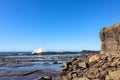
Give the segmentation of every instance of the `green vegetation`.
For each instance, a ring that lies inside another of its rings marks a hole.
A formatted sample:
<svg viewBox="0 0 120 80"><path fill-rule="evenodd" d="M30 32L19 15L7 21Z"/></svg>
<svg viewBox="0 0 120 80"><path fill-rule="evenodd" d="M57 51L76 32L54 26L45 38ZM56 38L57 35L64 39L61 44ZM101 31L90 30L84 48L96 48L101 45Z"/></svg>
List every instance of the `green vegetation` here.
<svg viewBox="0 0 120 80"><path fill-rule="evenodd" d="M105 31L109 31L113 29L114 28L120 27L120 21L119 23L112 25L113 26L103 28L101 32L103 31L107 32Z"/></svg>

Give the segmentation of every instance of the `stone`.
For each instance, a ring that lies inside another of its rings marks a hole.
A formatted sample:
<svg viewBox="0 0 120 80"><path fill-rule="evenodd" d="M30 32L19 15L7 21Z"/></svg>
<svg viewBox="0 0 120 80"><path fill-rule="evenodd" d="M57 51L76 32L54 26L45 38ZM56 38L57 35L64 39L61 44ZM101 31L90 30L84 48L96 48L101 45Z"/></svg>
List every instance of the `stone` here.
<svg viewBox="0 0 120 80"><path fill-rule="evenodd" d="M77 73L75 73L71 75L73 76L71 77L76 78L77 77Z"/></svg>
<svg viewBox="0 0 120 80"><path fill-rule="evenodd" d="M67 70L68 68L68 62L63 62L63 70Z"/></svg>
<svg viewBox="0 0 120 80"><path fill-rule="evenodd" d="M105 63L102 67L102 70L104 70L108 67L107 66Z"/></svg>
<svg viewBox="0 0 120 80"><path fill-rule="evenodd" d="M74 61L72 61L72 65L75 65L79 62L76 60Z"/></svg>
<svg viewBox="0 0 120 80"><path fill-rule="evenodd" d="M73 58L72 61L72 62L77 60L77 58Z"/></svg>
<svg viewBox="0 0 120 80"><path fill-rule="evenodd" d="M53 64L58 64L58 62L56 61L54 61Z"/></svg>
<svg viewBox="0 0 120 80"><path fill-rule="evenodd" d="M51 80L52 79L51 76L44 76L45 79L47 79Z"/></svg>
<svg viewBox="0 0 120 80"><path fill-rule="evenodd" d="M44 77L40 77L37 79L35 80L52 80L52 77L50 76L42 76Z"/></svg>
<svg viewBox="0 0 120 80"><path fill-rule="evenodd" d="M90 80L88 78L84 77L80 78L76 78L73 80Z"/></svg>
<svg viewBox="0 0 120 80"><path fill-rule="evenodd" d="M74 64L73 69L75 72L78 68L78 66L76 65L75 66Z"/></svg>
<svg viewBox="0 0 120 80"><path fill-rule="evenodd" d="M100 73L100 77L99 78L103 80L105 80L105 76L109 73L107 71L103 71Z"/></svg>
<svg viewBox="0 0 120 80"><path fill-rule="evenodd" d="M93 79L98 78L100 74L99 75L98 68L91 68L87 73L87 77L91 79Z"/></svg>
<svg viewBox="0 0 120 80"><path fill-rule="evenodd" d="M62 80L69 80L66 76L62 76Z"/></svg>
<svg viewBox="0 0 120 80"><path fill-rule="evenodd" d="M94 55L89 58L89 62L94 62L99 60L100 58L100 56L96 54L97 55Z"/></svg>
<svg viewBox="0 0 120 80"><path fill-rule="evenodd" d="M88 67L88 64L84 62L80 62L79 65L79 67L86 68Z"/></svg>
<svg viewBox="0 0 120 80"><path fill-rule="evenodd" d="M68 74L68 78L71 79L72 79L72 74L74 73L70 72Z"/></svg>
<svg viewBox="0 0 120 80"><path fill-rule="evenodd" d="M113 67L117 67L117 63L116 62L112 62L111 65Z"/></svg>
<svg viewBox="0 0 120 80"><path fill-rule="evenodd" d="M120 68L119 70L113 71L114 72L109 71L109 75L107 75L105 80L120 80Z"/></svg>

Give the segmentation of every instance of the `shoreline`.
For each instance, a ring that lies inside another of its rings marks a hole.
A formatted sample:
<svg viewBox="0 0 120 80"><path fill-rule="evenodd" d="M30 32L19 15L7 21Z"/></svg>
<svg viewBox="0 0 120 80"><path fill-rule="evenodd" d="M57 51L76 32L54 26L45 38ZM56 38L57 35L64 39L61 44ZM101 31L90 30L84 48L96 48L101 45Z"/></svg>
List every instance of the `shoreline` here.
<svg viewBox="0 0 120 80"><path fill-rule="evenodd" d="M16 79L19 80L20 77L22 80L35 80L33 79L39 80L38 77L47 76L51 76L53 78L59 78L56 80L62 80L60 76L62 76L59 74L61 74L63 66L62 63L66 61L70 61L74 58L84 58L90 55L93 55L90 53L80 53L74 54L77 52L72 53L71 51L68 55L68 51L66 54L50 54L46 55L48 54L43 55L39 54L20 54L22 55L14 54L2 55L0 59L0 76L2 76L0 80L6 80L10 78L12 79ZM30 77L34 77L32 78L30 79ZM4 76L1 75L5 74L4 75ZM71 53L73 54L70 54ZM55 75L57 76L54 76Z"/></svg>

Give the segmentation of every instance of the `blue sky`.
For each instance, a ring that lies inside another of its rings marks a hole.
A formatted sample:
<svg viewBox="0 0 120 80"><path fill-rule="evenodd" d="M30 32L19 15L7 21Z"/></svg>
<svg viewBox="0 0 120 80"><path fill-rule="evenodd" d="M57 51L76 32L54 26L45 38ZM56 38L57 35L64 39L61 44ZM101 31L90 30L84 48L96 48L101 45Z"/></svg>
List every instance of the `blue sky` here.
<svg viewBox="0 0 120 80"><path fill-rule="evenodd" d="M40 47L49 50L82 50L84 49L99 50L101 42L100 43L99 33L102 28L109 26L116 23L120 21L120 0L0 0L0 51L19 50L17 51L24 50L32 50Z"/></svg>

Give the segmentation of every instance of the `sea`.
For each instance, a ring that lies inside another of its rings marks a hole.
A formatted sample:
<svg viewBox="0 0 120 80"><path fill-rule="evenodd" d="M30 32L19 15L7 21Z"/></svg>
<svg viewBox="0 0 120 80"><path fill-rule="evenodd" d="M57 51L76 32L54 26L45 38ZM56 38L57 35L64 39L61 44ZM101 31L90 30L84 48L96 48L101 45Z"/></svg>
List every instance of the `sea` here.
<svg viewBox="0 0 120 80"><path fill-rule="evenodd" d="M62 66L63 66L62 62L67 61L71 61L73 57L80 56L80 54L53 54L39 55L41 54L37 55L33 55L32 52L0 52L0 59L3 59L3 61L0 61L0 80L13 80L11 79L15 80L13 79L17 80L21 79L24 80L23 77L19 78L21 76L8 76L8 74L13 75L20 74L18 73L25 72L33 70L41 70L51 72L61 72L62 70ZM9 61L4 61L4 59L6 59Z"/></svg>

